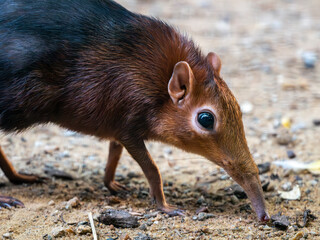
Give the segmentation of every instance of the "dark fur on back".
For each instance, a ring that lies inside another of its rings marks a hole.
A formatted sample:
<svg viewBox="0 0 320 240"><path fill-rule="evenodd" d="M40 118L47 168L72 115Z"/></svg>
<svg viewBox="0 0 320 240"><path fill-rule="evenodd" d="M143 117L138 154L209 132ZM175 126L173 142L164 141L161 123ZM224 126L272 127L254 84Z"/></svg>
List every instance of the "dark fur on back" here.
<svg viewBox="0 0 320 240"><path fill-rule="evenodd" d="M156 114L157 110L169 99L167 87L174 66L178 61L185 60L189 63L199 81L206 80L210 68L192 41L178 33L173 28L158 20L132 13L111 0L7 0L0 2L0 129L7 131L19 131L38 123L53 122L67 128L101 137L122 137L129 132L140 137L146 137L148 133L149 123ZM125 127L126 133L122 131Z"/></svg>

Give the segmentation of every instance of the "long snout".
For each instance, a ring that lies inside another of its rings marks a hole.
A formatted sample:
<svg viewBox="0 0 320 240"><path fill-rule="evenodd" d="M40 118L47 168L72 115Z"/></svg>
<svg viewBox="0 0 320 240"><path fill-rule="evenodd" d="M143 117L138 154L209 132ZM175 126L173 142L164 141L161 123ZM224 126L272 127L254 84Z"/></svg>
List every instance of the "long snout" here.
<svg viewBox="0 0 320 240"><path fill-rule="evenodd" d="M246 176L242 179L243 180L238 182L240 186L244 189L247 195L250 200L259 220L263 222L266 222L270 220L270 218L266 209L264 196L260 181L259 176L253 175L248 175L250 176Z"/></svg>
<svg viewBox="0 0 320 240"><path fill-rule="evenodd" d="M226 169L230 176L243 188L251 202L259 220L263 222L266 222L270 220L268 213L266 208L265 201L261 184L259 177L257 166L255 164L252 159L251 166L251 167L247 166L244 168L238 169L234 171L229 171Z"/></svg>

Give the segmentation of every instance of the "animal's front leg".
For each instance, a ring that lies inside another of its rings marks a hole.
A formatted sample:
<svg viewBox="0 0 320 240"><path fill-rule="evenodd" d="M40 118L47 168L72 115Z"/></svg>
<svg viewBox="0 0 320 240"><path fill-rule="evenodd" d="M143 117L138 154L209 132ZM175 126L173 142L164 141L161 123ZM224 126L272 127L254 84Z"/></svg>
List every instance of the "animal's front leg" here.
<svg viewBox="0 0 320 240"><path fill-rule="evenodd" d="M138 163L142 169L149 183L151 196L155 201L158 209L166 213L170 216L183 215L183 211L180 210L167 204L164 196L162 180L160 172L156 164L151 157L145 146L143 140L134 139L131 141L122 142L122 143L131 155Z"/></svg>

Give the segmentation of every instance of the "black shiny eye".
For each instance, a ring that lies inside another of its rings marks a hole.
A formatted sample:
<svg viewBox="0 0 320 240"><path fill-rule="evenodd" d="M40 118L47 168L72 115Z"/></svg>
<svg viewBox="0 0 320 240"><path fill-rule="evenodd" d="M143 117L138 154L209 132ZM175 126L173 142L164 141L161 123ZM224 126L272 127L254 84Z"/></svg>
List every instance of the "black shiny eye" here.
<svg viewBox="0 0 320 240"><path fill-rule="evenodd" d="M214 126L214 116L209 112L202 112L198 114L198 116L197 120L201 126L205 128L205 129L212 130Z"/></svg>

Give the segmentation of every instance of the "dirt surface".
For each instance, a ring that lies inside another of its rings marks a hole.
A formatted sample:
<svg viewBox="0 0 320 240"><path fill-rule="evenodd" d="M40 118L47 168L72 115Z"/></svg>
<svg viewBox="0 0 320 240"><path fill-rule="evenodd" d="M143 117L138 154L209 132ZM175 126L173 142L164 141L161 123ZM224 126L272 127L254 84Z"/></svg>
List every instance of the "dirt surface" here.
<svg viewBox="0 0 320 240"><path fill-rule="evenodd" d="M108 143L94 138L73 133L54 126L39 126L20 135L1 136L1 145L18 170L48 177L44 170L52 167L70 173L75 180L69 181L52 178L45 184L14 186L0 172L0 194L16 197L25 203L26 208L0 209L0 238L24 239L50 239L60 235L62 239L93 239L88 222L88 211L96 218L100 212L110 208L125 210L134 213L139 218L140 228L118 228L94 222L100 239L295 239L320 239L320 188L319 176L306 172L295 173L271 165L271 169L260 176L263 183L269 182L265 195L270 215L280 212L288 217L290 225L287 230L280 230L272 225L259 225L247 199L240 199L223 190L234 183L223 171L207 160L158 143L148 143L148 149L160 168L163 177L167 201L187 211L186 216L169 218L160 213L149 216L145 214L155 211L148 195L148 186L140 168L126 152L122 156L117 172L117 180L128 188L130 192L113 197L103 185L104 168L108 151ZM266 0L260 1L212 0L170 0L166 1L144 0L120 1L123 5L133 11L158 17L178 27L189 34L200 45L204 52L216 51L223 60L222 74L245 111L243 117L249 146L257 164L287 159L287 149L293 150L297 161L306 162L320 160L320 127L316 127L312 120L320 119L320 4L319 0ZM301 194L300 200L283 200L277 191L290 190L290 185L299 187ZM300 228L296 222L297 215L301 226L303 222L301 215L308 208L317 219L311 217L308 226ZM290 119L289 141L284 145L279 145L279 136L283 137L284 126L289 125L285 118ZM206 205L210 213L197 215L195 211ZM76 196L79 200L72 208L66 202ZM312 53L318 57L312 69L312 62Z"/></svg>

